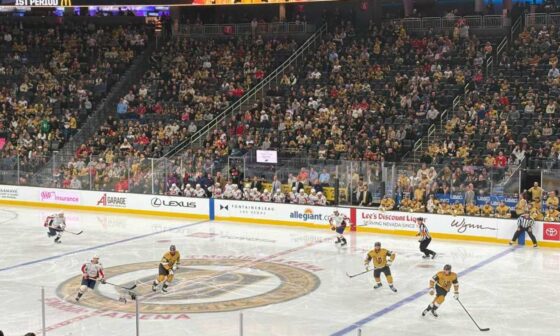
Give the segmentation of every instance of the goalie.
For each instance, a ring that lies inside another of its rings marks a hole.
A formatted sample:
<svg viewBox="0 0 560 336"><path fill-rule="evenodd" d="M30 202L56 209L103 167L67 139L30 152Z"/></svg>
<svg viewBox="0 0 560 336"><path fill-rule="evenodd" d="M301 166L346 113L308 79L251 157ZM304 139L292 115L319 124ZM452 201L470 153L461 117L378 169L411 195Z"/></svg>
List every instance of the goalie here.
<svg viewBox="0 0 560 336"><path fill-rule="evenodd" d="M48 234L47 232L49 238L56 237L54 240L55 243L61 243L61 238L64 231L65 231L66 225L64 214L62 211L59 212L47 217L44 223L44 227L48 228Z"/></svg>

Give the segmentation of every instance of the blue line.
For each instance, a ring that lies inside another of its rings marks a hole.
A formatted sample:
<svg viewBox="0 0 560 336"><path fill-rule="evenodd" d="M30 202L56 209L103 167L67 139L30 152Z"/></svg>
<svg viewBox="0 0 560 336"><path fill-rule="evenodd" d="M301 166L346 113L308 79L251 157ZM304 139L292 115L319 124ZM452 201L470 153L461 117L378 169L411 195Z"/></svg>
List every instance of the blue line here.
<svg viewBox="0 0 560 336"><path fill-rule="evenodd" d="M375 320L419 298L427 293L429 289L423 289L401 300L366 317L334 333L330 336L341 336L361 327L366 324ZM464 276L494 261L507 255L520 247L513 247L506 250L480 262L458 273L458 276Z"/></svg>
<svg viewBox="0 0 560 336"><path fill-rule="evenodd" d="M210 221L214 221L215 219L215 202L214 198L209 198L209 217Z"/></svg>
<svg viewBox="0 0 560 336"><path fill-rule="evenodd" d="M209 221L205 220L184 225L154 232L132 237L117 241L77 250L68 252L62 254L40 259L30 261L3 268L0 268L0 272L2 272L19 268L26 266L35 264L76 254L115 245L152 236L185 228L190 227L208 222Z"/></svg>

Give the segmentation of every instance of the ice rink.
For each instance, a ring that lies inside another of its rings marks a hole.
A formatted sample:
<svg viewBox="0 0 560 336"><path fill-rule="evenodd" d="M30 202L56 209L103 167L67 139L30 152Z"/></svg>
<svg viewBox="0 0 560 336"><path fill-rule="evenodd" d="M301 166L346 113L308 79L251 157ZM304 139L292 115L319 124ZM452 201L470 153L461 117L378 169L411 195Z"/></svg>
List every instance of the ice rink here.
<svg viewBox="0 0 560 336"><path fill-rule="evenodd" d="M120 291L109 285L98 285L95 292L87 292L79 305L73 301L79 282L81 265L97 253L105 268L108 281L123 286L136 284L141 304L140 335L239 335L239 318L242 311L244 335L357 335L360 328L363 335L476 335L481 334L451 295L439 310L439 318L420 316L431 299L426 290L430 278L448 262L459 275L461 300L481 326L491 328L487 335L552 335L557 333L560 311L560 250L521 248L488 244L434 240L430 247L440 254L435 260L422 260L415 238L367 234L348 234L348 247L336 247L331 231L290 227L254 225L84 212L65 211L68 230L85 232L78 236L66 233L58 245L48 238L43 223L45 217L57 210L10 207L0 209L0 329L8 336L34 331L40 336L41 322L41 287L45 288L47 335L122 336L135 334L134 301L119 302ZM345 274L362 272L364 255L378 241L397 254L392 270L398 293L391 293L383 277L384 286L374 291L372 273L350 279ZM150 285L157 273L158 262L171 244L175 244L182 255L182 264L168 294L151 293Z"/></svg>

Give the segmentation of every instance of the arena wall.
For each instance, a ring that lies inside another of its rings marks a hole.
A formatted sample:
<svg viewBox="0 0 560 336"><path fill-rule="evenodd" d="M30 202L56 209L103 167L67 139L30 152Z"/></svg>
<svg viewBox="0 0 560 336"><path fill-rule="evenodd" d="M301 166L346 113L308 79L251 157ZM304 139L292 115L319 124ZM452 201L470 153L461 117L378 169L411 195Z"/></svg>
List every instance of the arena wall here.
<svg viewBox="0 0 560 336"><path fill-rule="evenodd" d="M350 218L353 224L351 229L360 232L378 233L414 237L417 231L415 220L418 217L426 218L432 237L437 238L497 243L508 243L516 229L516 220L499 218L442 215L393 211L386 212L369 208L339 207L328 207L214 199L104 192L0 185L0 204L39 207L147 215L180 217L274 225L283 225L327 229L329 216L336 209ZM560 223L536 222L534 232L540 246L560 248ZM531 243L527 238L526 243Z"/></svg>

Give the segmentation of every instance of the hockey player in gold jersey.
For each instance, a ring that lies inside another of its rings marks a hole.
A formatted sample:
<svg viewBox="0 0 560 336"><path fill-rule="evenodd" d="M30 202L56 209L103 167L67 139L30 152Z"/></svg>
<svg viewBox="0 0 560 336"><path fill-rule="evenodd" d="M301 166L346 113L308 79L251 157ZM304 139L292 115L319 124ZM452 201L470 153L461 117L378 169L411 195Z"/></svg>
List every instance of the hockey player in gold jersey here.
<svg viewBox="0 0 560 336"><path fill-rule="evenodd" d="M393 292L397 292L397 289L393 285L393 279L391 273L390 267L396 256L393 252L386 250L388 249L381 248L381 242L375 242L374 249L369 251L364 262L367 271L369 267L370 260L373 264L374 268L374 278L376 282L374 289L378 289L382 286L380 277L381 273L384 273L390 288Z"/></svg>
<svg viewBox="0 0 560 336"><path fill-rule="evenodd" d="M173 280L174 276L174 272L178 267L180 263L180 253L176 249L175 245L171 245L169 251L164 254L159 265L158 275L157 279L153 281L152 289L155 293L159 284L163 283L162 288L162 292L167 292L168 285Z"/></svg>
<svg viewBox="0 0 560 336"><path fill-rule="evenodd" d="M437 310L444 301L447 294L450 290L453 285L454 289L454 298L458 300L459 294L459 287L457 274L451 271L452 267L448 264L444 266L443 271L439 272L430 279L429 290L430 295L435 295L435 297L431 304L422 312L422 316L426 316L427 312L432 312L433 316L438 317Z"/></svg>

